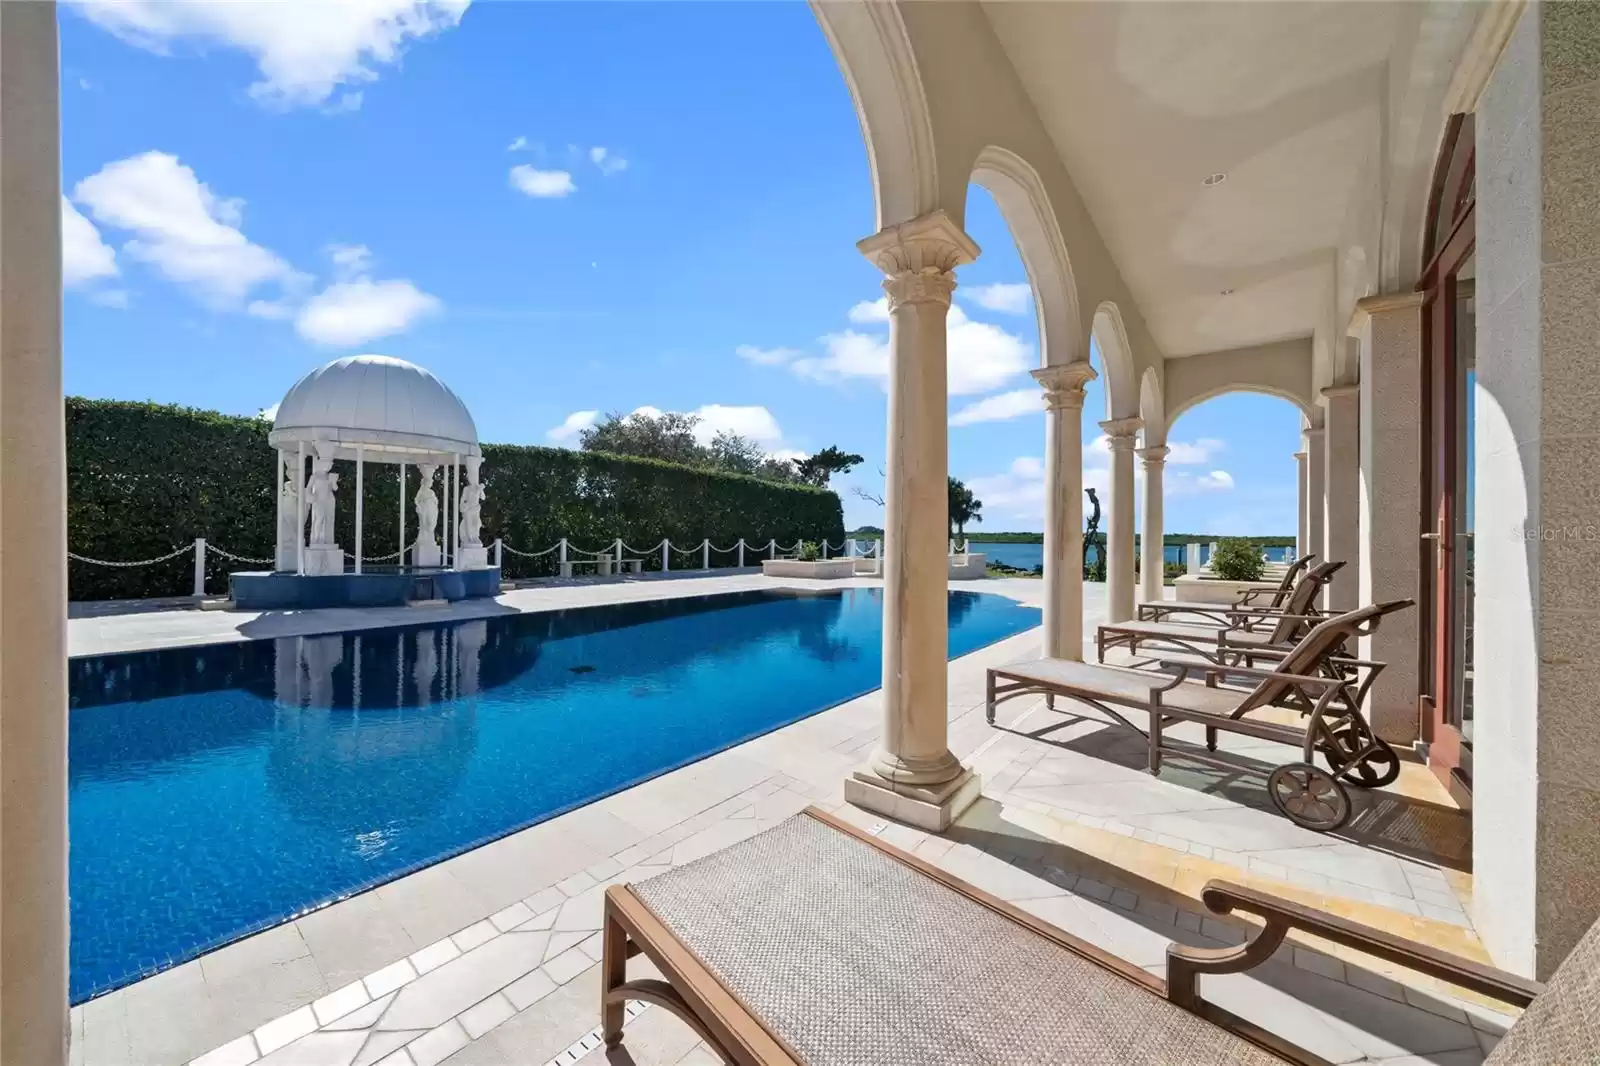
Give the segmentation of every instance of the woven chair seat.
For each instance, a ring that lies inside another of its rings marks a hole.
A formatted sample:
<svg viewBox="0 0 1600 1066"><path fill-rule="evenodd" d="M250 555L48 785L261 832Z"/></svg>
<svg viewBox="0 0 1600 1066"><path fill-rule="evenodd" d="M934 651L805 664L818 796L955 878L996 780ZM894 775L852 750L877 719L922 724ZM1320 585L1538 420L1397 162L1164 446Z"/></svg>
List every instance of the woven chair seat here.
<svg viewBox="0 0 1600 1066"><path fill-rule="evenodd" d="M808 1066L1132 1066L1266 1066L1283 1060L901 862L813 817L800 815L736 845L633 886L639 898L730 991Z"/></svg>

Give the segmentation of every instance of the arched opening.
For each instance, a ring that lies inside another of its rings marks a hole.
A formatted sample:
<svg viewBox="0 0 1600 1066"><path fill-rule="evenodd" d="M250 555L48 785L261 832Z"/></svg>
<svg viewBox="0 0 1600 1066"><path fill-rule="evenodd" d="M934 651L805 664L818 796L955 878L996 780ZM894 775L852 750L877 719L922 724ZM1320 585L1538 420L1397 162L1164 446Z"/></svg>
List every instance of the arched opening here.
<svg viewBox="0 0 1600 1066"><path fill-rule="evenodd" d="M1092 338L1103 359L1103 369L1105 377L1105 410L1107 419L1137 417L1139 409L1139 383L1135 373L1135 365L1120 311L1115 303L1106 300L1096 308L1092 322Z"/></svg>
<svg viewBox="0 0 1600 1066"><path fill-rule="evenodd" d="M1208 566L1212 544L1224 537L1259 538L1270 563L1292 559L1303 534L1302 519L1306 509L1303 438L1306 412L1290 398L1242 387L1224 388L1189 403L1169 415L1165 440L1164 517L1166 562L1188 566L1189 544L1199 544L1199 565ZM1248 440L1235 436L1240 426L1248 426Z"/></svg>

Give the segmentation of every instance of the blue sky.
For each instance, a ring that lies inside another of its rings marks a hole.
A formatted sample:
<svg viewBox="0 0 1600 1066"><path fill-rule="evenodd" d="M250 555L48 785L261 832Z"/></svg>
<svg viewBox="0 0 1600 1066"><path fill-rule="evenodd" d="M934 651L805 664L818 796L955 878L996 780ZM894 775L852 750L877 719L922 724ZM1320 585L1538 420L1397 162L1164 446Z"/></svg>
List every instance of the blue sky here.
<svg viewBox="0 0 1600 1066"><path fill-rule="evenodd" d="M306 18L291 5L204 4L187 0L138 0L117 7L78 1L61 6L67 392L80 395L168 402L249 414L273 404L301 374L338 355L376 351L427 365L463 395L486 441L569 445L594 414L643 408L702 412L708 428L735 428L779 453L838 445L868 458L837 484L851 525L878 521L879 509L852 491L881 492L885 347L878 273L853 247L874 225L867 159L848 92L814 18L805 4L466 4L452 0L368 0ZM1037 365L1037 331L1021 261L992 199L974 188L966 226L985 254L962 271L951 331L951 469L985 499L986 529L1041 528L1043 420L1027 370ZM1172 428L1166 512L1170 531L1293 533L1298 416L1284 400L1231 395L1194 408ZM1086 481L1103 485L1105 457L1096 440L1105 402L1097 381L1085 406Z"/></svg>

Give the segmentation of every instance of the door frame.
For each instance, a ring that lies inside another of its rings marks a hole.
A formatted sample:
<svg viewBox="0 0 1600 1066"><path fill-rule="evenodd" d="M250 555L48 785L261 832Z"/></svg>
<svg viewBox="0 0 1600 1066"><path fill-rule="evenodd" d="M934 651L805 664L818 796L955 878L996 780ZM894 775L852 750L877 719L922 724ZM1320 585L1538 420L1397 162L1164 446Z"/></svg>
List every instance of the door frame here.
<svg viewBox="0 0 1600 1066"><path fill-rule="evenodd" d="M1463 743L1461 728L1452 718L1465 669L1456 643L1467 605L1459 599L1455 578L1457 554L1466 548L1456 540L1466 496L1457 459L1463 430L1456 401L1456 383L1463 370L1456 344L1457 272L1475 250L1474 124L1471 115L1454 115L1448 124L1430 195L1427 263L1416 289L1423 294L1421 371L1422 423L1420 466L1422 494L1419 521L1419 719L1430 768L1461 804L1471 804L1471 746Z"/></svg>

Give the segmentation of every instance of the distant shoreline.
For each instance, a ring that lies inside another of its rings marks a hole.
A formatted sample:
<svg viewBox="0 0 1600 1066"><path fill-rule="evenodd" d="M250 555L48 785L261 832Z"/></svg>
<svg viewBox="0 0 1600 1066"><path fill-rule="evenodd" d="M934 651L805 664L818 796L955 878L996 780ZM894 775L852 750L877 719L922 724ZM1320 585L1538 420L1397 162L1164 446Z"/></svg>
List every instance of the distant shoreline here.
<svg viewBox="0 0 1600 1066"><path fill-rule="evenodd" d="M1026 532L969 532L965 538L973 544L988 543L1043 543L1043 534ZM1163 539L1164 546L1185 545L1192 543L1208 544L1231 538L1221 534L1184 534L1167 534ZM1296 544L1296 537L1291 536L1246 536L1237 538L1265 547L1286 547ZM847 535L858 540L878 540L881 536L881 532L874 530L858 530ZM1103 542L1105 535L1103 530L1096 534L1096 542Z"/></svg>

